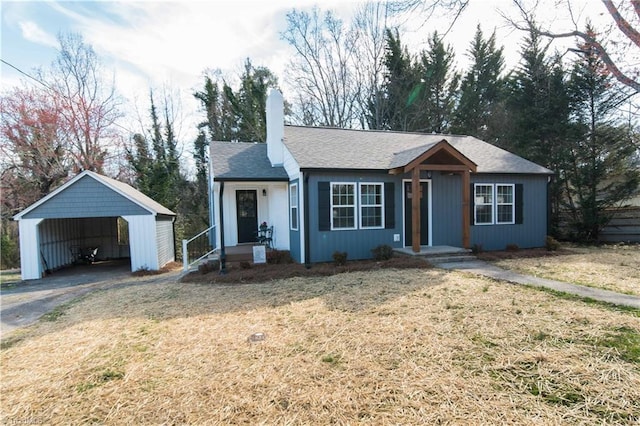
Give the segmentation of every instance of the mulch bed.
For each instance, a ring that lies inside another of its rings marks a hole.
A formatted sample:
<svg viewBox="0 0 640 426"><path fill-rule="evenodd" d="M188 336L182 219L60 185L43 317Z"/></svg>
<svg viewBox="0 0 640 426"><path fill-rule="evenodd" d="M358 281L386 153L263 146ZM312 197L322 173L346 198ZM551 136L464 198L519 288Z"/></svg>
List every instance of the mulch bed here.
<svg viewBox="0 0 640 426"><path fill-rule="evenodd" d="M307 269L304 265L295 263L281 264L251 264L247 262L227 262L227 274L222 275L217 271L206 273L195 271L183 276L182 282L219 284L246 283L264 282L295 277L307 277L330 276L342 273L362 271L370 271L394 268L401 269L432 268L431 264L419 257L405 256L397 256L385 261L367 260L349 261L344 265L338 266L333 263L316 263Z"/></svg>
<svg viewBox="0 0 640 426"><path fill-rule="evenodd" d="M483 252L476 254L478 259L486 261L496 261L506 259L526 258L549 257L561 256L575 254L577 253L567 248L561 248L557 250L551 251L544 248L534 248L530 249L523 249L513 250L495 251Z"/></svg>

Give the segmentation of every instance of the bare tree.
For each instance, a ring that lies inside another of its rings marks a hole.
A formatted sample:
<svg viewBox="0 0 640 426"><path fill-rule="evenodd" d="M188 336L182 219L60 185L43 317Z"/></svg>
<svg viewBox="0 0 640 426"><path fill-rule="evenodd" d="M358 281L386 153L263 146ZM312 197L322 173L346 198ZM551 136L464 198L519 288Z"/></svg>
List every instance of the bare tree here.
<svg viewBox="0 0 640 426"><path fill-rule="evenodd" d="M293 47L296 53L290 63L290 71L297 90L297 112L300 120L306 124L336 127L353 127L359 117L358 103L361 89L360 75L356 72L357 66L357 47L358 33L346 28L342 21L336 18L332 12L322 12L315 7L311 13L293 10L287 14L287 28L281 36Z"/></svg>
<svg viewBox="0 0 640 426"><path fill-rule="evenodd" d="M364 4L358 9L354 18L354 29L358 34L358 47L355 53L358 66L354 69L362 86L359 92L359 108L361 112L361 128L381 129L382 127L385 106L382 96L379 95L383 87L385 66L384 62L386 43L385 31L390 17L389 2L370 2Z"/></svg>
<svg viewBox="0 0 640 426"><path fill-rule="evenodd" d="M58 35L61 50L48 75L41 73L41 78L48 82L52 96L56 97L61 109L69 135L71 147L70 152L74 159L76 170L90 170L102 172L107 154L107 142L117 135L113 125L120 116L118 99L116 95L114 82L106 80L100 63L92 47L84 43L82 36L75 34Z"/></svg>
<svg viewBox="0 0 640 426"><path fill-rule="evenodd" d="M403 16L416 15L420 16L423 23L424 23L437 16L440 12L449 20L447 29L442 32L442 37L446 36L457 20L467 7L470 0L399 0L395 1L387 2L389 14Z"/></svg>
<svg viewBox="0 0 640 426"><path fill-rule="evenodd" d="M45 91L33 88L15 88L0 99L0 110L2 117L0 124L0 144L2 179L2 212L14 213L43 197L63 181L68 175L71 164L67 155L66 130L60 104Z"/></svg>
<svg viewBox="0 0 640 426"><path fill-rule="evenodd" d="M640 83L637 78L638 70L628 63L628 58L637 57L640 52L640 33L638 29L640 22L640 0L620 0L617 5L611 0L600 0L604 6L601 14L608 14L611 19L611 25L596 32L589 32L579 29L583 26L578 20L584 11L577 10L571 0L556 1L556 9L566 10L574 28L554 29L542 27L536 20L535 12L541 7L539 0L531 7L526 8L524 0L512 0L519 12L519 20L509 16L503 13L503 17L518 30L535 32L539 35L553 39L573 38L582 40L583 44L592 46L597 55L603 62L610 73L621 83L633 89L636 93L640 92Z"/></svg>

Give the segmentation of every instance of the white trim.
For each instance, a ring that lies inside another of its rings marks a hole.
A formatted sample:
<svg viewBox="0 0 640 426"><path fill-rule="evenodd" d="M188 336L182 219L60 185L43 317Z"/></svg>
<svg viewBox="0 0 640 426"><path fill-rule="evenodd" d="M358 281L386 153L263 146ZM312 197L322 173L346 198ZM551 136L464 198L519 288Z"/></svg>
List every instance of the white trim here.
<svg viewBox="0 0 640 426"><path fill-rule="evenodd" d="M298 186L299 196L299 240L300 260L301 264L306 262L305 237L305 225L305 198L308 194L305 194L305 186L304 179L305 177L303 172L299 172Z"/></svg>
<svg viewBox="0 0 640 426"><path fill-rule="evenodd" d="M106 179L112 179L91 171L85 170L64 184L31 205L13 217L14 220L21 220L23 216L35 209L71 186L84 177L88 176L137 205L147 211L154 216L158 214L165 214L145 205L113 185ZM135 188L131 187L132 190L139 192ZM126 183L118 182L124 185Z"/></svg>
<svg viewBox="0 0 640 426"><path fill-rule="evenodd" d="M495 205L495 189L494 184L488 183L474 183L474 191L473 195L474 205L474 224L472 225L481 226L491 225L495 224L495 216L496 210ZM487 187L491 187L491 203L478 203L476 195L477 189L480 186ZM477 217L477 206L491 206L491 218L489 222L483 222L479 223Z"/></svg>
<svg viewBox="0 0 640 426"><path fill-rule="evenodd" d="M495 202L495 223L500 225L515 224L515 184L495 183L495 192L494 196ZM511 221L505 222L499 222L498 205L511 205ZM511 203L499 203L498 196L498 186L507 187L511 187Z"/></svg>
<svg viewBox="0 0 640 426"><path fill-rule="evenodd" d="M511 183L474 183L473 197L474 203L474 226L506 225L512 225L516 223L515 212L516 201L515 198L515 184ZM491 203L477 203L476 190L478 186L491 187ZM478 223L477 214L477 206L487 206L491 206L491 222L486 222ZM498 205L511 205L511 221L504 222L500 222L498 218ZM510 187L512 196L511 203L498 203L498 187Z"/></svg>
<svg viewBox="0 0 640 426"><path fill-rule="evenodd" d="M298 231L300 226L299 205L299 193L298 189L299 187L297 182L295 183L290 183L288 188L289 208L289 220L290 230L294 231ZM293 226L293 211L294 207L296 214L296 227ZM293 205L292 196L292 189L295 188L295 206Z"/></svg>
<svg viewBox="0 0 640 426"><path fill-rule="evenodd" d="M357 199L359 218L359 228L367 230L372 229L385 229L385 213L384 209L385 203L384 182L358 182L358 195ZM362 207L380 207L381 226L364 226L362 222L363 217L362 212ZM362 185L374 185L379 187L380 189L381 200L380 204L362 204Z"/></svg>
<svg viewBox="0 0 640 426"><path fill-rule="evenodd" d="M354 230L358 229L358 191L358 187L356 182L330 182L330 227L331 231L335 231ZM349 205L340 205L334 206L333 201L333 189L334 185L349 185L353 187L353 198L354 203ZM338 228L334 227L334 223L333 212L334 207L343 208L348 208L352 206L354 214L354 220L353 227L340 227Z"/></svg>
<svg viewBox="0 0 640 426"><path fill-rule="evenodd" d="M433 245L433 226L432 192L432 179L420 179L420 183L427 183L428 199L428 247ZM405 208L405 182L412 182L412 179L402 179L402 198L401 202L402 206L402 235L403 247L407 247L405 235L406 237Z"/></svg>

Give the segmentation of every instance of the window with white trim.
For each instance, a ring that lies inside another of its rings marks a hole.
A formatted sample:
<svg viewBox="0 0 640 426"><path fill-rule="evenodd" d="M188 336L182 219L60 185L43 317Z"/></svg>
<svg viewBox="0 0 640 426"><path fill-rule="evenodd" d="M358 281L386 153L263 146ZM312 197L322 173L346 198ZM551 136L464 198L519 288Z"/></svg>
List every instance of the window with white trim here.
<svg viewBox="0 0 640 426"><path fill-rule="evenodd" d="M476 225L507 224L516 224L515 184L474 184L474 220Z"/></svg>
<svg viewBox="0 0 640 426"><path fill-rule="evenodd" d="M493 184L474 184L474 203L475 209L474 216L476 225L489 224L493 224L494 220L493 219Z"/></svg>
<svg viewBox="0 0 640 426"><path fill-rule="evenodd" d="M384 228L384 214L383 183L360 183L360 227L364 229L367 228Z"/></svg>
<svg viewBox="0 0 640 426"><path fill-rule="evenodd" d="M331 229L356 229L356 188L355 183L331 183Z"/></svg>
<svg viewBox="0 0 640 426"><path fill-rule="evenodd" d="M290 229L298 231L298 187L297 183L292 183L289 188L290 208Z"/></svg>
<svg viewBox="0 0 640 426"><path fill-rule="evenodd" d="M515 224L515 202L514 198L515 188L515 184L496 184L495 187L496 194L495 198L496 202L496 224Z"/></svg>

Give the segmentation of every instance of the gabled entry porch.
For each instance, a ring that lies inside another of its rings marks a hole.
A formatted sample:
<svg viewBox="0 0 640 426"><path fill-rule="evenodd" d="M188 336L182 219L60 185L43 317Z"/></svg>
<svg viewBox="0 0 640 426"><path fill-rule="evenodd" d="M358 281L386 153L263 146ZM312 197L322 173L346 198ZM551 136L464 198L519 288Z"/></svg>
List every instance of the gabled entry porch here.
<svg viewBox="0 0 640 426"><path fill-rule="evenodd" d="M462 214L462 236L461 247L470 248L470 216L469 211L471 203L470 174L477 172L477 165L449 144L445 139L435 144L395 154L394 162L399 165L390 169L389 174L404 174L410 177L403 185L405 208L405 243L410 242L411 248L414 253L419 253L422 246L431 246L431 231L433 224L430 216L431 206L431 193L429 184L432 173L461 174ZM426 213L428 215L427 219L423 220ZM410 198L407 194L411 194Z"/></svg>

